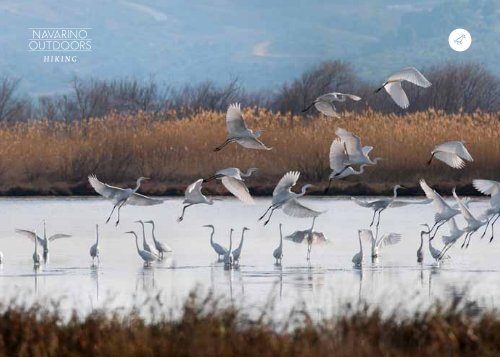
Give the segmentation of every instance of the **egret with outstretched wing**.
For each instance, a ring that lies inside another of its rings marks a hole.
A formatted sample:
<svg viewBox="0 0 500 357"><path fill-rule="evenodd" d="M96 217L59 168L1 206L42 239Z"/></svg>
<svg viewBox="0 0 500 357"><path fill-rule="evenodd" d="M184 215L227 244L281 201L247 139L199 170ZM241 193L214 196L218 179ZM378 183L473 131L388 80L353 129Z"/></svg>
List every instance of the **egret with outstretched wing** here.
<svg viewBox="0 0 500 357"><path fill-rule="evenodd" d="M460 141L451 141L435 146L431 153L431 156L427 163L430 165L434 157L435 158L443 162L449 166L456 169L462 169L465 165L465 161L473 162L474 161L472 157L465 146L464 142Z"/></svg>
<svg viewBox="0 0 500 357"><path fill-rule="evenodd" d="M361 97L352 94L348 94L336 92L332 92L321 95L317 98L306 108L302 112L308 111L313 106L319 111L325 115L333 117L340 117L334 104L334 102L344 102L348 99L355 101L361 100Z"/></svg>
<svg viewBox="0 0 500 357"><path fill-rule="evenodd" d="M184 205L181 216L177 219L178 223L182 221L184 217L185 211L188 207L198 204L206 204L211 205L214 203L212 199L206 197L201 191L202 187L203 179L199 179L193 183L189 185L185 191L185 198L183 202Z"/></svg>
<svg viewBox="0 0 500 357"><path fill-rule="evenodd" d="M254 204L255 202L250 194L248 189L244 182L244 178L252 176L250 175L258 169L254 168L249 168L244 174L237 168L227 168L218 171L212 176L208 178L203 180L203 182L208 182L212 180L217 179L221 181L225 188L241 201L248 204Z"/></svg>

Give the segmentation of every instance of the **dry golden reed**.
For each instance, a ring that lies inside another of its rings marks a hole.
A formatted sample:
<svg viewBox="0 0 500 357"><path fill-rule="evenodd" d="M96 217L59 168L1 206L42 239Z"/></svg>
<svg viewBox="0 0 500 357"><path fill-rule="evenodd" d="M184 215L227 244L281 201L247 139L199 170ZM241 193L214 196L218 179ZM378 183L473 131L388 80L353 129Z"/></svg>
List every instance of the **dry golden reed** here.
<svg viewBox="0 0 500 357"><path fill-rule="evenodd" d="M301 182L311 182L318 185L318 192L326 185L329 173L328 152L337 127L341 127L354 132L361 137L364 145L375 146L370 156L386 158L376 166L367 167L365 174L337 184L332 193L344 189L370 193L385 192L395 183L416 187L420 178L426 178L430 184L448 188L467 185L475 178L500 179L500 113L447 114L433 110L401 116L380 114L372 111L361 113L344 113L341 119L313 116L304 118L288 114L274 113L264 109L245 108L244 113L248 127L263 130L262 140L274 149L270 151L246 150L236 144L231 144L220 152L213 152L214 148L225 140L225 113L206 111L178 120L174 112L166 112L161 121L146 112L132 115L113 114L83 122L72 123L37 121L0 127L0 190L5 193L27 192L52 193L91 192L86 183L87 174L95 173L104 181L120 185L131 185L137 176L151 176L152 181L144 186L144 191L155 194L178 193L189 183L224 167L259 168L258 174L246 181L255 193L267 193L287 170L298 170L302 172ZM475 161L462 170L454 170L437 161L428 166L426 162L434 145L449 140L464 140ZM208 188L217 191L219 187L212 183Z"/></svg>

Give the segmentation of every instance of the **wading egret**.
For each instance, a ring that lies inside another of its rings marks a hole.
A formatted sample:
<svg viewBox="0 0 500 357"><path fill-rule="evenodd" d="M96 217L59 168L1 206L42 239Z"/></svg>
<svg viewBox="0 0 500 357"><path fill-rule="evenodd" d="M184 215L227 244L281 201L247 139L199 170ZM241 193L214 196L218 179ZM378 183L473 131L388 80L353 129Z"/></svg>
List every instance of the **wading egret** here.
<svg viewBox="0 0 500 357"><path fill-rule="evenodd" d="M360 249L360 251L355 254L352 259L352 262L356 268L357 266L358 268L362 266L363 258L363 248L362 241L366 241L370 239L371 232L372 231L364 229L360 229L362 230L358 230L358 237Z"/></svg>
<svg viewBox="0 0 500 357"><path fill-rule="evenodd" d="M225 269L229 269L232 267L233 263L232 246L232 236L234 229L232 228L230 229L229 242L229 247L225 254L223 258L224 266Z"/></svg>
<svg viewBox="0 0 500 357"><path fill-rule="evenodd" d="M361 100L361 97L351 94L347 94L336 92L332 92L321 95L317 98L306 108L301 111L306 112L313 106L319 111L325 115L333 117L340 117L334 104L334 102L344 102L348 99L355 101Z"/></svg>
<svg viewBox="0 0 500 357"><path fill-rule="evenodd" d="M141 182L150 178L140 177L137 179L135 188L127 188L125 189L112 186L99 181L95 175L89 175L88 178L90 184L98 194L113 202L113 208L109 216L105 222L108 223L117 207L117 220L115 224L117 226L120 220L120 211L122 207L126 205L148 206L161 204L165 201L158 199L154 199L138 193L137 192L141 185Z"/></svg>
<svg viewBox="0 0 500 357"><path fill-rule="evenodd" d="M417 254L417 262L422 264L424 256L423 251L423 236L421 233L420 238L420 244L416 254Z"/></svg>
<svg viewBox="0 0 500 357"><path fill-rule="evenodd" d="M38 267L41 263L42 259L41 255L38 250L38 239L34 239L35 247L35 249L32 257L33 259L34 267ZM34 233L36 237L36 230Z"/></svg>
<svg viewBox="0 0 500 357"><path fill-rule="evenodd" d="M427 184L425 180L421 179L420 181L420 185L425 194L428 199L432 200L434 207L436 212L434 218L434 225L429 230L429 236L432 240L437 233L440 227L453 217L460 213L460 210L453 208L433 189ZM434 229L434 234L431 233Z"/></svg>
<svg viewBox="0 0 500 357"><path fill-rule="evenodd" d="M138 242L138 238L137 234L133 231L127 231L129 232L125 232L125 234L130 234L134 236L136 245L137 252L140 257L144 261L144 265L146 266L150 266L152 261L153 262L159 260L159 256L156 255L148 251L147 251L140 249Z"/></svg>
<svg viewBox="0 0 500 357"><path fill-rule="evenodd" d="M239 260L241 255L243 243L244 241L244 235L247 230L249 230L249 228L245 227L242 230L241 239L239 244L237 248L232 251L233 260L234 264L239 264Z"/></svg>
<svg viewBox="0 0 500 357"><path fill-rule="evenodd" d="M473 216L471 212L458 196L456 193L455 187L452 191L454 197L458 204L460 211L467 223L467 226L463 229L466 233L464 241L461 247L468 247L470 243L471 236L484 225L488 222L486 220L482 221Z"/></svg>
<svg viewBox="0 0 500 357"><path fill-rule="evenodd" d="M360 138L351 132L341 128L337 128L335 132L337 136L341 139L344 144L345 150L347 156L347 160L346 165L363 165L361 164L375 165L379 161L384 159L379 157L372 160L368 155L373 150L373 146L362 146Z"/></svg>
<svg viewBox="0 0 500 357"><path fill-rule="evenodd" d="M249 168L246 173L242 173L239 168L227 168L218 171L212 176L208 178L203 180L204 183L215 179L219 179L227 190L240 200L245 203L250 204L254 204L254 201L249 192L249 191L244 182L244 177L249 177L258 169L254 168Z"/></svg>
<svg viewBox="0 0 500 357"><path fill-rule="evenodd" d="M164 255L164 253L168 253L173 251L173 249L168 245L162 242L157 240L155 234L155 224L153 220L143 222L152 224L152 236L156 249L159 253L161 258L163 259Z"/></svg>
<svg viewBox="0 0 500 357"><path fill-rule="evenodd" d="M0 250L0 265L3 264L4 260L4 256L2 252Z"/></svg>
<svg viewBox="0 0 500 357"><path fill-rule="evenodd" d="M374 224L376 215L378 212L378 218L376 226L378 230L380 220L380 216L381 212L390 207L395 200L397 196L397 190L405 187L399 185L395 185L393 189L393 196L389 198L385 198L379 199L372 201L368 201L370 202L360 200L354 197L351 197L352 200L361 207L370 208L374 211L370 227ZM363 233L366 234L368 233Z"/></svg>
<svg viewBox="0 0 500 357"><path fill-rule="evenodd" d="M96 242L91 246L90 251L90 255L92 259L92 265L96 264L95 263L95 260L97 257L98 263L100 263L100 259L99 254L100 254L99 243L99 227L97 223L96 225Z"/></svg>
<svg viewBox="0 0 500 357"><path fill-rule="evenodd" d="M406 94L401 85L402 81L407 81L420 87L427 88L431 86L431 84L416 68L412 67L407 67L393 74L386 79L382 86L378 88L375 92L376 93L384 88L397 105L404 109L408 108L410 103Z"/></svg>
<svg viewBox="0 0 500 357"><path fill-rule="evenodd" d="M280 236L280 243L278 247L273 251L273 256L275 259L275 264L277 265L281 265L283 254L283 238L282 229L282 225L280 222L279 226Z"/></svg>
<svg viewBox="0 0 500 357"><path fill-rule="evenodd" d="M360 165L358 172L349 164L349 159L347 154L346 145L343 141L337 138L338 139L334 139L330 147L329 159L330 163L330 167L332 171L329 177L329 182L327 187L324 193L326 194L329 190L330 187L333 180L340 180L353 175L361 175L364 171L364 167L369 164L364 164Z"/></svg>
<svg viewBox="0 0 500 357"><path fill-rule="evenodd" d="M393 233L387 233L378 238L373 236L372 230L366 230L367 239L371 242L371 254L372 258L377 258L381 253L383 247L396 244L400 242L402 237L401 234Z"/></svg>
<svg viewBox="0 0 500 357"><path fill-rule="evenodd" d="M224 257L227 253L228 252L227 249L226 249L219 244L214 242L213 240L214 232L215 234L215 229L213 225L205 225L202 227L206 227L211 229L210 242L210 244L216 253L218 257L218 260L221 260L221 257Z"/></svg>
<svg viewBox="0 0 500 357"><path fill-rule="evenodd" d="M483 238L487 232L488 227L491 222L491 227L492 235L491 233L490 243L494 237L494 226L496 222L500 217L500 182L491 180L475 179L477 180L473 180L473 185L477 190L486 195L491 196L490 201L490 209L488 209L486 214L489 216L484 232L482 235Z"/></svg>
<svg viewBox="0 0 500 357"><path fill-rule="evenodd" d="M226 114L227 138L223 144L214 149L214 151L219 151L232 142L236 142L245 148L263 150L271 150L271 148L265 146L259 139L261 135L261 131L254 132L246 126L241 109L240 103L230 104Z"/></svg>
<svg viewBox="0 0 500 357"><path fill-rule="evenodd" d="M36 236L38 242L43 248L43 257L46 262L49 252L49 243L62 238L66 238L71 237L71 235L58 233L51 236L47 238L46 229L46 222L47 221L43 220L43 225L44 229L43 237L38 236L32 231L21 229L16 229L15 231L20 234L34 241Z"/></svg>
<svg viewBox="0 0 500 357"><path fill-rule="evenodd" d="M439 145L435 146L431 153L431 156L427 163L429 166L431 163L434 157L435 158L443 162L449 166L456 169L462 169L465 165L465 161L473 162L474 161L467 149L462 141L450 141Z"/></svg>
<svg viewBox="0 0 500 357"><path fill-rule="evenodd" d="M185 198L183 202L184 205L181 216L177 220L179 223L183 220L185 212L187 208L193 205L200 204L206 204L211 205L214 203L212 199L208 198L204 195L203 195L201 191L202 187L203 179L199 179L193 183L189 185L185 191Z"/></svg>
<svg viewBox="0 0 500 357"><path fill-rule="evenodd" d="M273 192L272 203L265 212L259 219L260 222L267 214L270 211L268 218L263 225L268 225L274 211L281 208L285 214L294 217L306 218L311 217L316 217L323 213L318 211L313 210L301 204L298 200L298 198L304 196L307 189L314 185L307 184L302 187L301 193L292 192L291 189L297 182L301 172L294 171L290 171L283 176L278 183Z"/></svg>
<svg viewBox="0 0 500 357"><path fill-rule="evenodd" d="M151 245L147 242L145 232L145 225L143 221L141 220L137 220L139 221L135 221L135 223L140 223L142 228L143 242L143 249L157 256L159 256L159 252Z"/></svg>

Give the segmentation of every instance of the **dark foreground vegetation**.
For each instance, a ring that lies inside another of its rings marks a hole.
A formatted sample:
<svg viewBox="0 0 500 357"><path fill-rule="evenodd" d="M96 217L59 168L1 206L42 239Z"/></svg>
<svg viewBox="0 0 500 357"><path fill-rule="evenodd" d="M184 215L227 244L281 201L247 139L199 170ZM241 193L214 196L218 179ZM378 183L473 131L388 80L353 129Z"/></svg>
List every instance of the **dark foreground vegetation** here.
<svg viewBox="0 0 500 357"><path fill-rule="evenodd" d="M2 306L0 314L0 355L6 356L175 356L387 356L497 356L500 352L500 317L496 311L482 312L473 305L462 304L458 300L447 307L436 305L425 312L403 317L397 314L385 316L379 310L366 307L347 308L339 315L314 322L306 312L295 312L291 314L287 323L277 325L272 322L266 310L258 319L249 319L245 312L234 307L220 308L213 298L199 299L193 296L186 302L180 319L172 320L166 314L151 321L146 321L136 312L125 314L96 312L84 318L73 317L68 320L38 305L30 307L17 307Z"/></svg>

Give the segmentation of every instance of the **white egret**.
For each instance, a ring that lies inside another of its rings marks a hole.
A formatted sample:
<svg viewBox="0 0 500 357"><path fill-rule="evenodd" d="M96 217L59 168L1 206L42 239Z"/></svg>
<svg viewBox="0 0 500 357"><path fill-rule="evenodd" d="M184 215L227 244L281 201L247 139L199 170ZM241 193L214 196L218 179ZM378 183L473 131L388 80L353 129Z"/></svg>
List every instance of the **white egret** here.
<svg viewBox="0 0 500 357"><path fill-rule="evenodd" d="M273 251L273 256L275 259L275 264L277 265L281 265L281 263L283 255L283 238L282 229L282 225L280 222L279 226L280 234L280 243L278 247Z"/></svg>
<svg viewBox="0 0 500 357"><path fill-rule="evenodd" d="M307 189L314 185L307 184L302 187L301 193L292 192L291 189L297 182L301 172L294 171L290 171L283 176L278 183L273 192L272 204L268 208L264 214L259 219L260 222L267 214L270 211L268 218L263 225L268 225L274 211L278 209L282 208L284 213L290 216L303 218L312 217L316 217L323 213L318 211L313 210L301 204L298 200L298 198L304 196Z"/></svg>
<svg viewBox="0 0 500 357"><path fill-rule="evenodd" d="M385 198L379 199L372 201L368 201L370 202L360 200L354 197L350 197L354 202L362 207L371 208L374 212L370 226L370 227L374 225L375 219L376 214L378 213L378 218L376 226L378 229L380 221L380 216L381 212L390 207L392 203L396 200L397 194L397 190L405 187L399 185L395 185L393 189L393 196L389 198Z"/></svg>
<svg viewBox="0 0 500 357"><path fill-rule="evenodd" d="M423 236L421 233L420 238L420 244L418 249L417 250L417 261L418 263L422 263L424 258L423 249Z"/></svg>
<svg viewBox="0 0 500 357"><path fill-rule="evenodd" d="M120 211L122 207L126 205L148 206L161 204L165 201L158 199L154 199L138 193L137 192L141 185L141 182L150 178L145 177L140 177L137 179L135 188L127 188L125 189L112 186L99 181L95 175L89 175L88 178L90 184L98 194L113 202L113 208L105 223L108 223L116 208L118 208L117 213L117 220L115 224L117 226L120 220Z"/></svg>
<svg viewBox="0 0 500 357"><path fill-rule="evenodd" d="M140 223L142 228L143 242L143 249L157 256L159 256L159 253L154 246L151 245L147 242L145 232L145 225L143 221L141 220L137 220L139 221L135 221L135 223Z"/></svg>
<svg viewBox="0 0 500 357"><path fill-rule="evenodd" d="M43 238L37 235L32 231L21 229L16 229L15 232L21 234L30 239L33 240L37 239L39 244L43 247L43 254L44 260L48 260L47 259L49 252L49 243L62 238L66 238L71 237L71 235L58 233L54 234L47 238L46 229L46 222L47 221L43 220L43 225L44 229Z"/></svg>
<svg viewBox="0 0 500 357"><path fill-rule="evenodd" d="M473 185L477 190L486 195L491 196L489 203L491 208L487 210L486 214L489 216L484 233L483 233L482 237L484 237L491 222L491 226L492 234L490 239L490 243L493 239L494 235L494 226L496 222L500 217L500 182L491 180L475 179L473 181ZM497 217L494 219L495 215Z"/></svg>
<svg viewBox="0 0 500 357"><path fill-rule="evenodd" d="M337 136L341 139L344 144L345 150L347 156L347 160L346 165L363 165L361 164L375 165L379 161L384 160L380 156L374 159L370 159L369 154L374 148L371 146L362 146L360 138L351 132L341 128L337 128L335 132Z"/></svg>
<svg viewBox="0 0 500 357"><path fill-rule="evenodd" d="M42 257L38 250L38 239L34 239L35 247L35 249L32 257L33 259L34 266L35 268L39 266L41 264L42 258ZM36 237L36 230L34 233Z"/></svg>
<svg viewBox="0 0 500 357"><path fill-rule="evenodd" d="M401 234L395 233L387 233L379 237L374 237L371 230L366 230L367 239L371 242L371 254L372 258L376 258L380 256L383 247L396 244L400 242L402 237Z"/></svg>
<svg viewBox="0 0 500 357"><path fill-rule="evenodd" d="M232 235L234 230L232 227L230 230L229 243L229 247L225 254L223 258L224 266L225 269L229 269L232 267L234 260L233 262L232 247Z"/></svg>
<svg viewBox="0 0 500 357"><path fill-rule="evenodd" d="M153 241L157 251L159 252L161 258L163 259L164 255L164 253L168 253L173 251L173 250L170 246L163 242L157 240L155 234L155 224L153 220L143 222L152 224L152 235Z"/></svg>
<svg viewBox="0 0 500 357"><path fill-rule="evenodd" d="M244 241L244 235L247 230L251 230L249 228L245 227L243 227L242 231L241 238L240 242L237 248L232 251L233 260L234 264L239 264L239 260L241 255L243 243Z"/></svg>
<svg viewBox="0 0 500 357"><path fill-rule="evenodd" d="M214 151L219 151L232 142L236 142L245 148L263 150L269 150L273 149L264 145L259 139L261 135L261 131L255 131L255 133L250 129L246 125L241 111L241 107L239 103L229 105L226 115L227 137L226 141L221 145L214 149Z"/></svg>
<svg viewBox="0 0 500 357"><path fill-rule="evenodd" d="M434 238L439 228L449 220L461 212L461 211L452 207L433 189L427 184L425 180L421 179L420 181L420 185L425 194L427 198L432 200L434 207L436 212L434 218L434 225L430 228L429 233L430 238ZM435 228L434 234L431 233Z"/></svg>
<svg viewBox="0 0 500 357"><path fill-rule="evenodd" d="M248 189L244 182L244 177L249 177L258 169L254 168L250 168L244 173L241 172L240 169L231 167L217 171L214 175L208 178L203 180L204 183L208 182L214 179L217 179L221 181L225 188L241 201L248 204L254 204L255 202L250 194Z"/></svg>
<svg viewBox="0 0 500 357"><path fill-rule="evenodd" d="M334 102L344 102L348 99L355 101L361 100L361 97L351 94L347 94L336 92L332 92L321 95L317 98L306 108L301 111L306 112L313 106L319 111L325 115L335 117L340 117L334 104Z"/></svg>
<svg viewBox="0 0 500 357"><path fill-rule="evenodd" d="M214 232L215 234L215 229L213 225L204 225L203 227L211 228L210 243L212 247L217 254L218 258L218 260L221 260L221 257L223 257L227 254L228 250L223 247L219 244L214 242L213 240Z"/></svg>
<svg viewBox="0 0 500 357"><path fill-rule="evenodd" d="M448 235L443 235L442 238L443 242L445 245L442 251L441 256L443 256L463 235L466 231L463 229L459 229L455 218L451 218L448 222L449 226L450 226L450 230Z"/></svg>
<svg viewBox="0 0 500 357"><path fill-rule="evenodd" d="M214 201L202 194L201 190L202 188L203 179L199 179L193 183L189 185L185 191L185 198L183 202L184 205L181 216L177 220L179 223L183 220L185 212L187 208L193 205L200 204L204 204L213 205Z"/></svg>
<svg viewBox="0 0 500 357"><path fill-rule="evenodd" d="M4 260L4 255L0 250L0 265L3 264Z"/></svg>
<svg viewBox="0 0 500 357"><path fill-rule="evenodd" d="M130 234L134 236L135 238L137 252L140 257L144 262L145 267L146 266L150 266L152 262L159 260L159 256L155 255L155 254L145 250L140 249L138 242L138 238L137 234L133 231L127 231L129 232L125 232L125 234Z"/></svg>
<svg viewBox="0 0 500 357"><path fill-rule="evenodd" d="M363 248L362 241L366 241L370 239L371 230L362 229L358 231L358 237L360 249L360 251L355 254L352 259L352 261L355 267L361 267L363 260Z"/></svg>
<svg viewBox="0 0 500 357"><path fill-rule="evenodd" d="M466 233L464 241L461 247L468 247L470 243L471 236L479 229L486 224L486 220L482 221L473 216L471 212L458 196L454 187L452 191L454 197L458 204L460 211L467 223L467 226L463 229Z"/></svg>
<svg viewBox="0 0 500 357"><path fill-rule="evenodd" d="M346 145L343 141L337 138L338 139L334 139L330 147L329 159L330 163L330 167L332 171L329 177L329 182L327 187L324 193L326 194L329 190L330 187L333 180L340 180L353 175L360 175L364 173L364 168L369 164L364 164L360 165L358 172L349 164L349 158L347 154Z"/></svg>
<svg viewBox="0 0 500 357"><path fill-rule="evenodd" d="M407 67L393 74L386 79L382 86L375 90L375 93L379 92L383 87L397 105L404 109L408 108L410 103L407 96L401 85L402 81L407 81L420 87L427 88L431 86L431 84L416 68L412 67Z"/></svg>
<svg viewBox="0 0 500 357"><path fill-rule="evenodd" d="M92 259L92 265L96 264L95 263L95 260L97 257L98 263L100 263L100 259L99 254L100 256L99 241L99 227L97 223L96 225L96 242L91 246L90 251L90 255Z"/></svg>
<svg viewBox="0 0 500 357"><path fill-rule="evenodd" d="M465 165L465 161L473 162L474 161L472 157L465 146L464 142L460 141L450 141L439 145L435 146L431 153L431 156L427 163L429 166L431 163L434 157L435 158L443 162L449 166L456 169L462 169Z"/></svg>

